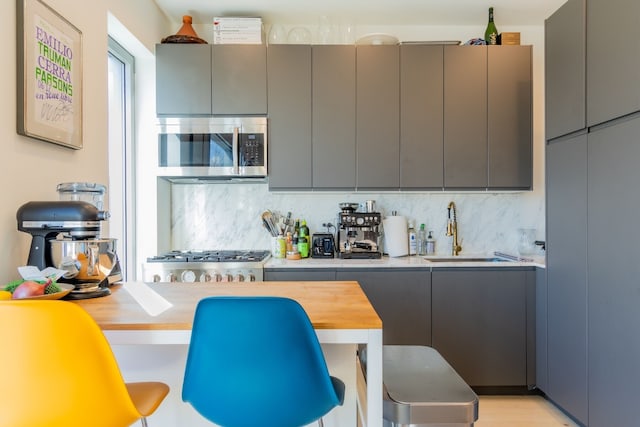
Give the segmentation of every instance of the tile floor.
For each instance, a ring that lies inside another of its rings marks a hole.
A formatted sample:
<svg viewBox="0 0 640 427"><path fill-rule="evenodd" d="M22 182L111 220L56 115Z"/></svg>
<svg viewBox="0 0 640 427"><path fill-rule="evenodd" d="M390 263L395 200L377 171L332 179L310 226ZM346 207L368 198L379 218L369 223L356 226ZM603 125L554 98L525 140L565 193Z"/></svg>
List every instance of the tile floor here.
<svg viewBox="0 0 640 427"><path fill-rule="evenodd" d="M481 395L479 398L479 418L473 427L576 427L579 426L551 403L542 397L529 395L523 396L499 396Z"/></svg>

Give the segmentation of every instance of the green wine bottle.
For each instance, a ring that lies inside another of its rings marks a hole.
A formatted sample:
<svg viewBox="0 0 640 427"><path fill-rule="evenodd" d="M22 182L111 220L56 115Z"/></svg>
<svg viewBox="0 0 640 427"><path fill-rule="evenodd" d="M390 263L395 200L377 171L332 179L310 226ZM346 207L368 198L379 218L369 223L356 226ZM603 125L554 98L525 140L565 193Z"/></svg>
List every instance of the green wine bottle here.
<svg viewBox="0 0 640 427"><path fill-rule="evenodd" d="M485 40L488 45L498 45L498 32L494 20L493 7L489 7L489 18L487 27L485 33Z"/></svg>

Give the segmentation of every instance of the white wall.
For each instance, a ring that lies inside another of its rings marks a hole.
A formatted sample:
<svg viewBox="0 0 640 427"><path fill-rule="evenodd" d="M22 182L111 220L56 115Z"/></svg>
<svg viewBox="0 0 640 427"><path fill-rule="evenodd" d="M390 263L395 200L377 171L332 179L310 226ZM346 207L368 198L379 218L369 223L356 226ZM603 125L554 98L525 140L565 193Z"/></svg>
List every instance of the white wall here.
<svg viewBox="0 0 640 427"><path fill-rule="evenodd" d="M83 150L74 150L18 135L16 131L16 24L16 2L7 0L0 18L0 35L4 43L5 66L0 67L0 79L6 92L0 101L2 154L0 158L0 184L2 199L0 206L0 283L15 279L17 275L16 266L25 265L29 249L30 235L17 231L16 211L25 202L35 200L57 200L56 184L61 182L82 181L108 183L107 140L107 17L109 11L133 33L150 52L154 51L153 45L172 30L165 17L152 0L94 0L90 2L79 2L75 0L46 0L47 4L80 29L83 35L83 68L84 104L83 113L84 125Z"/></svg>
<svg viewBox="0 0 640 427"><path fill-rule="evenodd" d="M270 240L260 221L261 212L268 209L282 213L292 211L294 218L306 218L312 233L324 231L321 224L328 221L335 223L339 202L362 202L369 199L376 199L378 210L387 215L394 210L407 217L416 224L425 223L428 230L434 230L438 253L450 252L450 238L445 237L447 206L449 201L454 200L458 207L459 228L462 239L463 254L498 251L517 252L518 238L517 228L524 227L537 229L537 240L545 237L544 206L544 30L541 22L540 26L514 28L501 24L501 31L521 31L521 44L533 45L533 153L534 170L533 191L516 193L477 193L422 192L402 193L396 192L370 193L331 192L293 193L268 192L267 184L224 184L172 185L170 225L160 230L171 238L168 249L270 249ZM356 38L369 33L381 32L395 35L401 40L456 40L465 41L483 34L485 26L469 27L405 27L356 27ZM212 30L198 26L197 31L200 37L210 40Z"/></svg>

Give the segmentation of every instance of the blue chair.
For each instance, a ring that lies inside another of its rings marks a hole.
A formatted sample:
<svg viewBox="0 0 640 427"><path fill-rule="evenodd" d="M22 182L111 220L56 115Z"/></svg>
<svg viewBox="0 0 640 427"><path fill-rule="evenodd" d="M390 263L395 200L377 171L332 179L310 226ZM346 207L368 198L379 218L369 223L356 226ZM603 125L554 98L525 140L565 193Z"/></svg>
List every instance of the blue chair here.
<svg viewBox="0 0 640 427"><path fill-rule="evenodd" d="M196 309L183 384L182 399L208 420L225 427L298 427L316 421L322 426L322 417L338 405L342 405L344 396L344 384L338 379L330 376L314 329L304 309L294 300L277 297L223 297L202 298Z"/></svg>

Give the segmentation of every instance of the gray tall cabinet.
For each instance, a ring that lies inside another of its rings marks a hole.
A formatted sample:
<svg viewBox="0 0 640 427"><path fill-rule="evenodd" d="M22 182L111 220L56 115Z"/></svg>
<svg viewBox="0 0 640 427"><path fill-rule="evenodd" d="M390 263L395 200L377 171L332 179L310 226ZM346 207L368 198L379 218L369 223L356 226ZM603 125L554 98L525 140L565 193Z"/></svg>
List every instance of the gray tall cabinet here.
<svg viewBox="0 0 640 427"><path fill-rule="evenodd" d="M587 167L587 136L584 132L567 138L550 142L546 148L547 206L547 299L546 304L547 326L547 372L547 384L543 389L549 397L586 425L588 418L587 385Z"/></svg>
<svg viewBox="0 0 640 427"><path fill-rule="evenodd" d="M636 21L640 11L639 2L620 0L570 0L546 22L546 45L547 117L552 120L547 125L547 296L545 309L547 313L547 378L543 390L555 401L583 424L596 427L638 425L637 405L640 400L640 390L637 386L640 375L640 341L637 337L640 324L640 267L635 256L640 229L634 225L640 215L640 203L636 193L640 183L640 92L635 81L640 73L640 51L636 42L639 31ZM572 76L567 70L576 70L574 77L580 80L586 77L586 85L561 84Z"/></svg>
<svg viewBox="0 0 640 427"><path fill-rule="evenodd" d="M640 20L640 3L636 0L588 0L587 5L587 112L587 123L591 126L640 110L640 86L637 81L640 74Z"/></svg>
<svg viewBox="0 0 640 427"><path fill-rule="evenodd" d="M640 400L640 390L637 383L640 378L640 266L637 256L637 243L640 239L640 228L636 225L640 214L640 198L638 194L640 183L640 115L636 114L590 130L588 141L588 353L589 426L629 426L638 424L638 414L637 405Z"/></svg>

